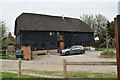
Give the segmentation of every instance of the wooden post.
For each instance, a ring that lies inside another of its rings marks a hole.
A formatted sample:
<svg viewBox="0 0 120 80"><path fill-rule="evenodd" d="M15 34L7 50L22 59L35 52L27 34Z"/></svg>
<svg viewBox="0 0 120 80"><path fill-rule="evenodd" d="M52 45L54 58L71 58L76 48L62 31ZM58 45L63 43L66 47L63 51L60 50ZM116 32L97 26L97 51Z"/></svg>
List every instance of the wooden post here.
<svg viewBox="0 0 120 80"><path fill-rule="evenodd" d="M21 80L21 58L19 58L18 65L18 80Z"/></svg>
<svg viewBox="0 0 120 80"><path fill-rule="evenodd" d="M8 54L7 56L8 50L6 50L6 56L5 54L6 58L7 59Z"/></svg>
<svg viewBox="0 0 120 80"><path fill-rule="evenodd" d="M67 73L67 63L65 59L63 61L63 68L64 78L67 79L68 78Z"/></svg>
<svg viewBox="0 0 120 80"><path fill-rule="evenodd" d="M115 32L116 46L116 50L117 64L117 70L118 76L118 80L120 80L120 16L116 16L118 17L114 19L115 27Z"/></svg>

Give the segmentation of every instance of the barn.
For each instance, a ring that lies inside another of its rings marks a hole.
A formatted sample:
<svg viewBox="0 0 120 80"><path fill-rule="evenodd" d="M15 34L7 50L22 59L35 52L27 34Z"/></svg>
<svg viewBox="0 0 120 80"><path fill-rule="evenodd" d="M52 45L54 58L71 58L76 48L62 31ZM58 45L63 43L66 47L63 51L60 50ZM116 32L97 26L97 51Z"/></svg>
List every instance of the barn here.
<svg viewBox="0 0 120 80"><path fill-rule="evenodd" d="M30 46L32 50L32 51L41 50L61 49L67 48L72 46L74 45L91 46L93 45L93 39L94 33L92 29L84 22L79 19L66 17L62 16L55 16L42 14L28 13L23 13L17 17L15 23L15 29L14 33L16 37L16 44L17 48L20 48L22 46Z"/></svg>

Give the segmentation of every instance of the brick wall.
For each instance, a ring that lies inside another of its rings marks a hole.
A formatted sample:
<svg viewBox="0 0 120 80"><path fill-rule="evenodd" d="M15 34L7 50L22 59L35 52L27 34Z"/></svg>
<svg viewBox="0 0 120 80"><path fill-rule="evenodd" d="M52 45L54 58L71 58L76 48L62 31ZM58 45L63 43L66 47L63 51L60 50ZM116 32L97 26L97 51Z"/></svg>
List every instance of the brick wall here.
<svg viewBox="0 0 120 80"><path fill-rule="evenodd" d="M31 60L31 50L30 46L22 46L22 48L21 48L23 51L23 58L26 60Z"/></svg>

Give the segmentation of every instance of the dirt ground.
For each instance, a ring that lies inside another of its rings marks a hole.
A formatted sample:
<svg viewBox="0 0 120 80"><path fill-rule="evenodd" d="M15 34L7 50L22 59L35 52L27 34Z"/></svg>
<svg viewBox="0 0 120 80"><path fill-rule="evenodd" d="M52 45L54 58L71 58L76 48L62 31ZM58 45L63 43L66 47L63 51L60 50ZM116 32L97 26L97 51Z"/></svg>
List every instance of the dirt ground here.
<svg viewBox="0 0 120 80"><path fill-rule="evenodd" d="M103 61L114 61L115 63L116 59L117 58L101 58L100 55L100 51L86 51L85 54L74 55L64 56L58 56L60 55L56 53L55 55L50 55L52 54L45 55L33 56L33 60L29 61L22 60L22 69L27 70L48 71L63 71L63 59L65 59L69 62L83 62L100 61L98 62ZM106 65L94 65L90 66L86 65L88 66L84 65L69 65L68 67L68 71L84 72L102 73L115 73L117 72L117 68L116 66ZM18 60L0 60L1 63L2 61L2 64L1 69L4 70L17 70L18 68Z"/></svg>

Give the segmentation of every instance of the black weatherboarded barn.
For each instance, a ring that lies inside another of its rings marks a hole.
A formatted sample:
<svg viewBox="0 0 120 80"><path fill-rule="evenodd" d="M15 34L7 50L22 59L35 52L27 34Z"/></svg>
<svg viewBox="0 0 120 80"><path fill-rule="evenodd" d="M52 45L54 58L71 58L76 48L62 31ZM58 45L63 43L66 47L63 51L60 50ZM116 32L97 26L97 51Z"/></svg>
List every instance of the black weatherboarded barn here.
<svg viewBox="0 0 120 80"><path fill-rule="evenodd" d="M55 16L40 14L27 13L23 13L19 16L18 16L15 22L15 32L14 32L16 36L16 42L17 48L20 48L22 46L31 46L32 50L44 50L57 49L61 48L59 49L70 47L74 45L92 46L93 44L93 32L89 26L85 23L82 21L78 19L72 18L67 17Z"/></svg>

